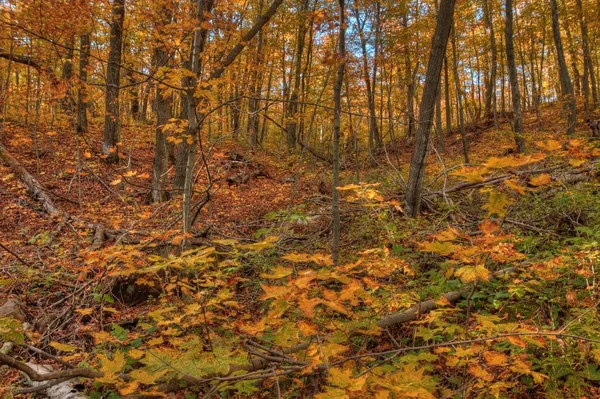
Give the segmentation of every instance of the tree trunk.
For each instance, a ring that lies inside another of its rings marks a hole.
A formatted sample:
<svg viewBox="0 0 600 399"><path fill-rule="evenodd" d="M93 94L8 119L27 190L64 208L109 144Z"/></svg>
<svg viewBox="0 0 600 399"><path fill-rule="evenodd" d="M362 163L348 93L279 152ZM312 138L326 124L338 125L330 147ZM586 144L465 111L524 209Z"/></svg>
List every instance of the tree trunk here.
<svg viewBox="0 0 600 399"><path fill-rule="evenodd" d="M598 96L596 84L596 79L592 60L590 51L588 30L586 21L584 17L584 12L582 2L582 0L576 0L577 10L581 33L582 39L582 44L584 60L584 76L586 76L587 80L584 84L584 90L586 98L586 108L589 112L589 104L590 84L591 86L592 103L594 109L598 107Z"/></svg>
<svg viewBox="0 0 600 399"><path fill-rule="evenodd" d="M429 143L429 138L433 117L435 101L440 78L440 74L450 32L452 26L455 0L441 0L434 36L432 42L432 48L429 60L419 114L419 123L415 141L415 146L412 154L406 198L406 205L405 211L408 217L416 217L420 209L421 195Z"/></svg>
<svg viewBox="0 0 600 399"><path fill-rule="evenodd" d="M261 85L263 72L261 70L263 63L263 36L262 32L258 32L255 60L252 70L250 93L252 97L249 102L248 131L252 148L256 148L259 140L259 119L258 114L260 107L260 100L257 99L261 96L262 83ZM262 13L264 5L264 0L259 0L259 15Z"/></svg>
<svg viewBox="0 0 600 399"><path fill-rule="evenodd" d="M363 78L365 83L367 95L369 115L369 148L371 153L379 148L380 144L375 105L375 81L371 76L368 58L369 51L367 48L368 45L364 30L364 26L366 23L366 16L364 21L361 21L359 9L354 6L354 12L360 40L362 60L362 68ZM377 51L377 46L375 46L375 52ZM374 70L376 71L376 66L374 66ZM373 59L377 55L375 53ZM374 59L374 64L376 64Z"/></svg>
<svg viewBox="0 0 600 399"><path fill-rule="evenodd" d="M582 91L581 87L582 77L578 67L578 61L579 57L575 48L575 44L572 37L570 27L568 22L564 24L567 42L567 50L570 56L571 69L573 73L573 77L574 95L581 95Z"/></svg>
<svg viewBox="0 0 600 399"><path fill-rule="evenodd" d="M345 12L345 0L338 0L339 8L339 16L338 63L337 74L334 89L334 104L333 141L333 182L332 205L333 228L332 251L332 257L334 264L338 265L339 259L340 240L341 228L339 202L339 191L337 188L340 182L340 141L341 119L341 95L344 78L346 58L346 43L345 33L346 29Z"/></svg>
<svg viewBox="0 0 600 399"><path fill-rule="evenodd" d="M87 91L86 87L87 81L87 69L89 65L90 47L90 37L89 32L80 36L80 48L79 71L79 85L77 103L77 127L78 133L84 133L88 131L87 108Z"/></svg>
<svg viewBox="0 0 600 399"><path fill-rule="evenodd" d="M415 131L415 122L416 122L414 106L415 88L410 55L410 45L407 41L405 44L404 56L405 66L405 80L407 101L406 110L406 136L411 139ZM402 26L406 31L408 27L408 9L405 14L402 15Z"/></svg>
<svg viewBox="0 0 600 399"><path fill-rule="evenodd" d="M300 92L302 64L306 33L306 19L309 6L309 0L303 0L300 9L301 20L298 30L296 51L294 61L294 75L293 86L290 94L287 111L286 133L288 150L291 151L295 149L298 136L298 122L299 118L298 111L298 103Z"/></svg>
<svg viewBox="0 0 600 399"><path fill-rule="evenodd" d="M461 139L463 147L463 153L464 163L467 164L469 163L468 151L468 146L466 138L463 103L462 100L462 92L460 82L458 67L458 59L456 37L456 30L453 26L452 31L452 41L453 65L453 69L455 84L457 103L457 110L458 122L461 135Z"/></svg>
<svg viewBox="0 0 600 399"><path fill-rule="evenodd" d="M445 88L444 92L445 96L445 109L446 127L446 131L449 132L452 130L452 110L451 101L450 86L449 71L448 60L445 55L443 63L444 69L444 82Z"/></svg>
<svg viewBox="0 0 600 399"><path fill-rule="evenodd" d="M525 144L523 136L523 130L521 108L521 102L518 78L515 59L513 37L513 9L512 0L506 0L506 19L505 32L506 50L507 64L509 72L509 76L511 87L511 93L514 118L513 128L516 147L517 152L522 153L525 151Z"/></svg>
<svg viewBox="0 0 600 399"><path fill-rule="evenodd" d="M172 111L171 96L166 94L163 96L160 85L156 85L155 106L157 117L157 125L155 131L155 145L153 165L152 187L151 198L153 203L159 203L169 199L165 190L165 184L167 172L168 157L167 134L165 127L172 115ZM161 72L161 68L168 67L169 57L167 49L162 41L158 41L155 45L154 54L154 71L160 76L165 74ZM162 13L164 16L162 23L165 26L171 23L171 16L167 7L162 7ZM160 35L160 29L155 28Z"/></svg>
<svg viewBox="0 0 600 399"><path fill-rule="evenodd" d="M552 23L553 33L559 70L559 75L561 87L561 92L564 110L568 113L567 124L567 134L570 135L575 132L576 114L576 105L573 87L565 59L564 51L560 34L560 28L558 14L558 9L557 0L551 0L552 14Z"/></svg>
<svg viewBox="0 0 600 399"><path fill-rule="evenodd" d="M125 14L125 0L113 0L112 9L112 15L110 33L110 47L108 59L107 76L105 102L105 119L103 149L103 153L106 157L106 162L115 163L119 161L119 153L118 144L120 140L120 132L121 126L119 108L120 74L120 67L122 51L123 37L123 26Z"/></svg>

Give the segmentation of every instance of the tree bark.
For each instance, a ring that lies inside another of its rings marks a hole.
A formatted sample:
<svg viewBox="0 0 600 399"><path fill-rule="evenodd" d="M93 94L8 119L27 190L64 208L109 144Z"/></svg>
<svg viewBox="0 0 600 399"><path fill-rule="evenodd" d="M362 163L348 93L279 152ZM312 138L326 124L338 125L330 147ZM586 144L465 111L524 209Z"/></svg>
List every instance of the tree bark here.
<svg viewBox="0 0 600 399"><path fill-rule="evenodd" d="M551 0L553 37L555 43L556 53L559 70L559 74L563 107L567 114L567 134L570 135L575 132L576 114L576 105L573 87L565 59L564 51L560 34L560 30L557 0Z"/></svg>
<svg viewBox="0 0 600 399"><path fill-rule="evenodd" d="M159 84L156 88L155 104L157 119L157 125L155 131L155 145L153 165L152 188L151 196L152 202L159 203L168 199L167 193L165 189L166 176L168 160L167 131L165 131L165 127L172 115L172 105L171 96L163 95ZM161 74L161 69L167 68L169 60L169 55L166 47L162 41L158 41L155 45L154 54L154 69L156 73ZM164 17L162 24L167 25L171 23L171 17L170 12L167 7L161 7L161 13ZM159 27L155 27L156 30L160 31Z"/></svg>
<svg viewBox="0 0 600 399"><path fill-rule="evenodd" d="M591 86L592 103L594 109L598 107L598 96L596 82L596 78L590 51L588 28L584 15L582 0L576 0L577 10L581 33L582 39L582 45L584 60L584 76L588 79L584 84L584 90L586 97L587 110L589 111L589 104L590 84Z"/></svg>
<svg viewBox="0 0 600 399"><path fill-rule="evenodd" d="M264 43L262 31L257 34L257 43L256 48L255 61L252 70L250 93L251 91L253 98L249 100L248 132L250 137L250 142L253 149L257 147L259 139L259 119L258 114L260 107L260 100L257 99L260 97L262 86L261 81L262 83L263 51L263 43ZM259 0L259 15L262 13L264 5L264 0Z"/></svg>
<svg viewBox="0 0 600 399"><path fill-rule="evenodd" d="M412 154L406 198L406 205L405 211L408 217L416 217L420 209L422 188L425 171L429 142L429 137L432 123L437 90L440 80L440 74L452 25L455 5L455 0L441 0L434 36L432 42L432 47L425 79L425 84L420 108L419 123L415 141L415 146Z"/></svg>
<svg viewBox="0 0 600 399"><path fill-rule="evenodd" d="M112 13L110 33L110 47L108 59L105 104L105 120L103 146L103 153L108 163L115 163L119 161L119 153L118 144L120 140L120 132L121 126L119 104L120 80L120 68L123 40L123 28L125 13L125 0L113 0L112 7Z"/></svg>
<svg viewBox="0 0 600 399"><path fill-rule="evenodd" d="M518 78L515 59L513 37L513 7L512 0L506 0L506 16L505 35L507 64L509 72L509 76L511 87L511 93L514 117L513 128L515 142L517 152L522 153L525 151L525 144L523 136L523 130L521 108L521 102Z"/></svg>
<svg viewBox="0 0 600 399"><path fill-rule="evenodd" d="M453 65L453 69L455 84L457 104L457 111L458 121L461 137L463 152L464 163L469 164L468 147L466 136L464 114L462 91L460 83L460 80L458 68L458 59L456 37L456 30L453 26L452 31L452 41Z"/></svg>
<svg viewBox="0 0 600 399"><path fill-rule="evenodd" d="M307 33L305 17L306 18L309 6L309 0L303 0L300 9L301 20L298 29L295 57L294 58L294 72L293 85L287 106L287 112L286 131L288 151L294 150L296 146L298 131L298 103L300 92L302 65L306 33Z"/></svg>
<svg viewBox="0 0 600 399"><path fill-rule="evenodd" d="M333 141L333 182L332 205L333 228L332 251L332 256L333 262L337 265L339 261L340 243L341 227L339 203L339 192L338 188L340 181L340 141L341 119L341 95L344 78L346 59L346 36L345 0L338 0L339 8L338 66L336 79L334 87L334 104Z"/></svg>
<svg viewBox="0 0 600 399"><path fill-rule="evenodd" d="M90 37L89 32L80 36L80 48L79 71L79 85L77 103L77 127L78 133L84 133L88 131L87 108L87 90L86 86L87 82L87 69L89 65L90 49Z"/></svg>

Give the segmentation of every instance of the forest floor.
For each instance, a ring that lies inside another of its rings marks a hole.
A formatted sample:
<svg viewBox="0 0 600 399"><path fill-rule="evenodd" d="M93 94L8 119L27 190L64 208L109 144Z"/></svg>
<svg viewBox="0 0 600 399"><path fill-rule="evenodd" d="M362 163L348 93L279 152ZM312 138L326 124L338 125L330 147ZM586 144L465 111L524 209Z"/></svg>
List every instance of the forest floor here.
<svg viewBox="0 0 600 399"><path fill-rule="evenodd" d="M119 166L106 165L98 155L101 137L100 125L93 125L86 139L76 142L70 130L40 126L36 143L29 128L7 121L0 133L0 143L40 181L61 209L88 222L101 223L111 229L123 231L123 243L136 232L176 245L180 240L180 201L177 197L162 205L148 204L147 197L151 182L153 129L145 126L125 126L123 132L124 147L133 149ZM248 151L241 144L221 143L212 146L209 165L212 173L212 198L198 216L198 230L207 230L211 239L236 239L248 242L259 240L262 232L279 231L293 213L322 216L317 226L294 225L295 238L281 244L290 248L328 251L330 220L328 215L329 173L326 165L315 166L309 159L298 168L298 156L287 162L262 150ZM39 327L48 313L62 312L61 306L51 307L63 298L74 299L75 293L106 277L98 265L93 264L94 254L89 250L94 234L72 222L65 225L48 217L9 168L0 163L0 241L10 252L0 249L0 303L17 296L25 306L27 317ZM144 301L127 304L117 299L116 312L84 325L78 317L70 317L60 326L53 325L41 338L43 349L48 349L49 336L53 341L70 342L90 341L88 332L101 330L107 322L118 323L133 319L147 305ZM509 153L514 146L510 126L503 120L498 130L493 127L474 127L467 132L471 165L477 165L492 157L500 157ZM386 199L399 197L394 168L406 174L410 160L410 146L403 147L376 158L380 165L364 168L359 172L366 183L383 183L379 189ZM535 148L534 141L565 139L565 131L558 106L548 106L542 109L541 125L534 114L526 113L525 126L528 148ZM441 164L436 154L430 154L428 176L434 176L462 163L462 146L459 132L452 132L446 139L447 147ZM244 184L227 180L259 164L262 172ZM4 371L0 376L0 387L15 384L21 379L16 371ZM344 231L349 232L343 243L345 247L360 246L360 237L350 233L358 227L347 225ZM208 183L202 169L195 187L201 192ZM345 185L353 182L354 170L348 169L342 175ZM588 137L587 127L582 123L578 125L576 137ZM346 215L353 215L353 205L349 201ZM81 157L82 172L78 173L77 153ZM114 237L103 244L107 247L114 245ZM68 322L82 326L63 328ZM196 198L199 202L203 197L200 193Z"/></svg>

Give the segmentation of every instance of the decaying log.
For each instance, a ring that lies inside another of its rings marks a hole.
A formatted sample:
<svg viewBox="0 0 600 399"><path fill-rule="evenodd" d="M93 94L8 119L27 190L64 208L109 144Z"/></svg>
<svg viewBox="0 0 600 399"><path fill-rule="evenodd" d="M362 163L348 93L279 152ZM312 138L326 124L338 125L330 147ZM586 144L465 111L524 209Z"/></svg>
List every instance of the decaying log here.
<svg viewBox="0 0 600 399"><path fill-rule="evenodd" d="M92 249L99 249L103 244L106 237L117 236L127 233L122 231L107 230L104 225L97 223L90 223L78 217L69 214L57 207L55 203L39 181L27 171L25 167L9 153L5 147L0 143L0 160L10 168L13 172L27 187L32 197L40 203L46 212L53 218L61 220L61 224L71 221L78 223L95 232L92 247Z"/></svg>
<svg viewBox="0 0 600 399"><path fill-rule="evenodd" d="M45 211L53 218L62 218L65 214L58 208L57 208L52 199L48 194L39 181L32 176L15 158L10 155L4 146L0 142L0 160L12 169L15 174L27 187L33 198L40 202Z"/></svg>
<svg viewBox="0 0 600 399"><path fill-rule="evenodd" d="M87 399L87 396L76 390L74 386L77 380L75 379L65 379L60 379L43 382L30 381L31 388L27 388L18 390L17 393L22 393L43 392L50 399ZM32 363L26 363L33 370L34 370L40 375L48 374L53 372L52 366L46 365L40 365Z"/></svg>
<svg viewBox="0 0 600 399"><path fill-rule="evenodd" d="M389 315L381 319L377 322L377 326L381 328L387 328L414 320L421 314L427 313L440 307L439 300L435 300L431 299L414 305L405 311ZM446 293L441 296L450 303L456 303L462 298L470 293L473 288L473 285L467 285L459 290ZM490 276L489 281L499 278L517 270L517 267L510 267L494 273Z"/></svg>
<svg viewBox="0 0 600 399"><path fill-rule="evenodd" d="M514 172L488 178L482 182L469 182L461 183L453 187L447 189L443 192L430 192L423 195L425 197L432 197L446 195L452 193L470 189L475 189L500 184L508 180L515 178L522 178L544 173L555 172L566 166L567 165L558 165L552 167ZM565 171L561 174L556 174L552 176L553 181L561 181L565 183L572 184L587 180L588 176L586 174L594 170L594 166L582 169L570 169ZM591 160L590 163L594 164L596 160Z"/></svg>

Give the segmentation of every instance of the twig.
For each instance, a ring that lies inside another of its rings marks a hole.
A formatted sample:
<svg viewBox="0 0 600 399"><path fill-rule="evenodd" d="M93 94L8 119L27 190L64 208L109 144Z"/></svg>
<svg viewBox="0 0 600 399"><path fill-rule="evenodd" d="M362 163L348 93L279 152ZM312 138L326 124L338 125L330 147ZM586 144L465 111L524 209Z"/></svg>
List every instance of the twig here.
<svg viewBox="0 0 600 399"><path fill-rule="evenodd" d="M24 265L30 268L33 268L33 266L23 259L18 255L7 247L1 243L0 242L0 247L12 255L20 262Z"/></svg>
<svg viewBox="0 0 600 399"><path fill-rule="evenodd" d="M71 364L63 360L58 357L51 354L41 349L28 344L24 344L23 346L30 350L56 362L61 364L71 369L73 369L76 367Z"/></svg>

